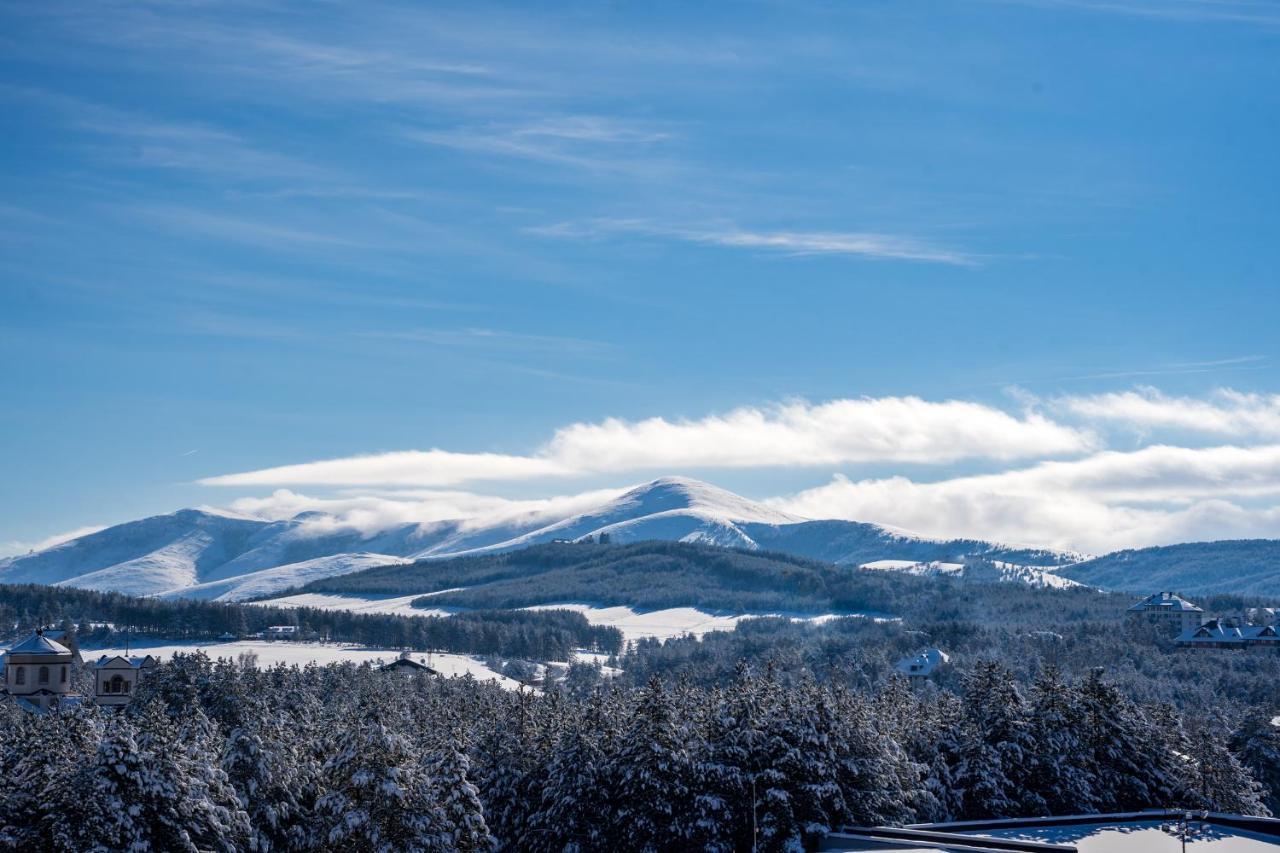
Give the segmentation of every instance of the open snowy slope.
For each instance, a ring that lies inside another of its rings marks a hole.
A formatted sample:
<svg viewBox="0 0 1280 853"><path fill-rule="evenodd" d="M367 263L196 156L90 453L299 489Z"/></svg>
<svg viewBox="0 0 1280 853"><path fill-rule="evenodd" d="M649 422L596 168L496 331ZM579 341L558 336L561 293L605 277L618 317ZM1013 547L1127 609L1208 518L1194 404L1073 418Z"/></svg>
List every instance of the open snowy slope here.
<svg viewBox="0 0 1280 853"><path fill-rule="evenodd" d="M378 566L409 563L408 559L384 554L354 553L328 556L235 576L230 578L181 587L164 593L165 597L183 597L212 599L220 601L237 601L269 595L300 586L311 581L351 573Z"/></svg>
<svg viewBox="0 0 1280 853"><path fill-rule="evenodd" d="M277 593L307 581L407 559L438 558L516 549L560 539L578 539L606 534L617 543L655 539L777 551L839 564L860 565L879 560L903 560L912 563L963 562L966 557L979 556L1018 567L1060 566L1080 559L1079 555L972 540L933 540L878 525L847 521L802 519L696 480L669 476L640 485L587 511L571 515L540 513L515 517L462 519L397 525L374 531L361 530L325 513L307 512L286 520L269 520L215 511L189 509L114 526L35 553L0 560L0 583L60 584L143 595L189 596L230 600ZM1009 572L1011 578L1039 583L1038 572Z"/></svg>

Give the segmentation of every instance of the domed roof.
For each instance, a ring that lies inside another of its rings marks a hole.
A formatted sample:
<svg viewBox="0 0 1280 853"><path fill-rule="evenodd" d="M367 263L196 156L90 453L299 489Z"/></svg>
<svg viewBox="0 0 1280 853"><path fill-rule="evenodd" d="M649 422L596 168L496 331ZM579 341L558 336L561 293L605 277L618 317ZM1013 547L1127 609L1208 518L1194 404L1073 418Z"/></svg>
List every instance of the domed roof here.
<svg viewBox="0 0 1280 853"><path fill-rule="evenodd" d="M10 654L35 655L69 655L73 653L68 648L44 636L41 632L37 632L8 650Z"/></svg>

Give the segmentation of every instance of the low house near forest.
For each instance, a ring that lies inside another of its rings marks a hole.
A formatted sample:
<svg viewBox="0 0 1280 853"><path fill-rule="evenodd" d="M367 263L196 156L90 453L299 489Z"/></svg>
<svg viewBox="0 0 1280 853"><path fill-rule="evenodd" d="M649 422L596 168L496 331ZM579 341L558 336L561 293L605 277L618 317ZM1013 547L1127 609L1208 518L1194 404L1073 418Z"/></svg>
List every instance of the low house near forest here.
<svg viewBox="0 0 1280 853"><path fill-rule="evenodd" d="M1182 648L1240 649L1251 648L1280 648L1280 636L1275 625L1238 625L1232 621L1224 619L1213 619L1194 629L1185 631L1176 640L1177 645Z"/></svg>
<svg viewBox="0 0 1280 853"><path fill-rule="evenodd" d="M903 658L894 665L897 672L913 681L922 681L932 676L935 672L949 663L950 656L938 648L929 648L912 657Z"/></svg>
<svg viewBox="0 0 1280 853"><path fill-rule="evenodd" d="M38 713L44 713L79 701L79 697L71 695L71 670L76 656L71 649L45 636L42 630L37 629L32 635L8 649L4 659L5 682L3 693L14 698L21 708Z"/></svg>
<svg viewBox="0 0 1280 853"><path fill-rule="evenodd" d="M150 655L140 657L110 656L103 655L93 665L95 676L95 701L99 706L119 707L127 704L131 701L137 685L145 673L157 665L157 660Z"/></svg>
<svg viewBox="0 0 1280 853"><path fill-rule="evenodd" d="M293 625L268 626L263 633L264 638L269 640L280 639L294 639L298 638L300 631L299 626Z"/></svg>
<svg viewBox="0 0 1280 853"><path fill-rule="evenodd" d="M396 660L384 665L379 668L381 672L398 672L407 674L424 673L432 675L440 674L424 662L413 661L409 651L403 651Z"/></svg>

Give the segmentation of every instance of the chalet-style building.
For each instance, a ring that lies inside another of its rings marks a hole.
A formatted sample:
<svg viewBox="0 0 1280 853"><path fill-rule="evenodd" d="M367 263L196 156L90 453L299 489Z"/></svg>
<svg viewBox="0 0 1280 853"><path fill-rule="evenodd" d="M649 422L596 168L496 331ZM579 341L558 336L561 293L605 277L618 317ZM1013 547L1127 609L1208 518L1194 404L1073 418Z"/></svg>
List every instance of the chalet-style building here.
<svg viewBox="0 0 1280 853"><path fill-rule="evenodd" d="M929 648L912 657L903 658L895 664L895 670L913 682L922 681L930 677L941 668L949 664L950 656L938 648Z"/></svg>
<svg viewBox="0 0 1280 853"><path fill-rule="evenodd" d="M1193 629L1185 631L1177 637L1177 646L1184 648L1213 648L1220 649L1273 648L1280 649L1280 633L1275 625L1238 625L1227 619L1213 619Z"/></svg>
<svg viewBox="0 0 1280 853"><path fill-rule="evenodd" d="M1175 636L1200 626L1204 620L1204 614L1202 609L1172 592L1159 592L1148 597L1128 608L1125 619L1131 623L1143 622L1167 627L1170 635Z"/></svg>
<svg viewBox="0 0 1280 853"><path fill-rule="evenodd" d="M4 692L15 699L19 706L27 710L43 713L80 700L71 694L71 678L75 655L71 649L45 636L43 631L38 630L29 637L10 648L4 656Z"/></svg>
<svg viewBox="0 0 1280 853"><path fill-rule="evenodd" d="M300 631L299 626L293 625L283 625L279 626L268 626L263 633L264 638L269 640L284 639L296 639L299 635Z"/></svg>
<svg viewBox="0 0 1280 853"><path fill-rule="evenodd" d="M381 672L398 672L406 674L424 673L432 675L440 674L424 662L413 661L409 651L403 651L396 660L379 667Z"/></svg>
<svg viewBox="0 0 1280 853"><path fill-rule="evenodd" d="M99 706L116 707L126 705L131 701L137 685L145 673L157 665L156 659L149 655L141 657L108 656L103 655L93 665L95 677L95 701Z"/></svg>

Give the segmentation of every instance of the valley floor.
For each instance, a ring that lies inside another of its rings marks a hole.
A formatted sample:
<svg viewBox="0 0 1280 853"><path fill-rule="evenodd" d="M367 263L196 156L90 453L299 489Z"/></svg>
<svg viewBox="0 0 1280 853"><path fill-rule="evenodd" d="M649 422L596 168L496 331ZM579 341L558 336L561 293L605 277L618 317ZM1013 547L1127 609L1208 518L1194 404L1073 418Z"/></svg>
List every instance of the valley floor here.
<svg viewBox="0 0 1280 853"><path fill-rule="evenodd" d="M881 619L890 618L878 614L844 613L807 614L789 613L739 614L717 613L693 607L680 607L641 612L626 606L604 607L581 603L565 602L533 606L522 609L539 610L563 609L582 613L591 624L619 628L627 642L643 639L668 639L689 634L699 637L713 631L732 631L741 620L762 616L783 616L803 621L822 622L847 616ZM359 613L380 613L415 616L447 616L459 611L453 608L414 608L410 602L427 596L420 594L404 596L364 596L312 593L304 593L256 603L265 605L291 607L308 607L330 610L347 610ZM447 590L430 594L437 595L456 590Z"/></svg>
<svg viewBox="0 0 1280 853"><path fill-rule="evenodd" d="M387 663L396 659L401 650L369 647L343 643L244 640L229 642L178 642L138 638L129 646L129 654L138 656L149 654L162 659L170 658L175 653L187 654L202 651L213 659L225 658L234 660L244 653L256 654L260 668L279 664L304 666L310 663L321 665L349 661L357 663ZM429 658L428 664L444 676L461 676L469 674L478 680L494 681L510 689L518 689L519 683L492 670L479 658L462 654L432 653ZM100 648L83 647L81 652L84 659L89 662L101 655L125 655L124 647ZM415 652L414 660L426 659L425 653Z"/></svg>

